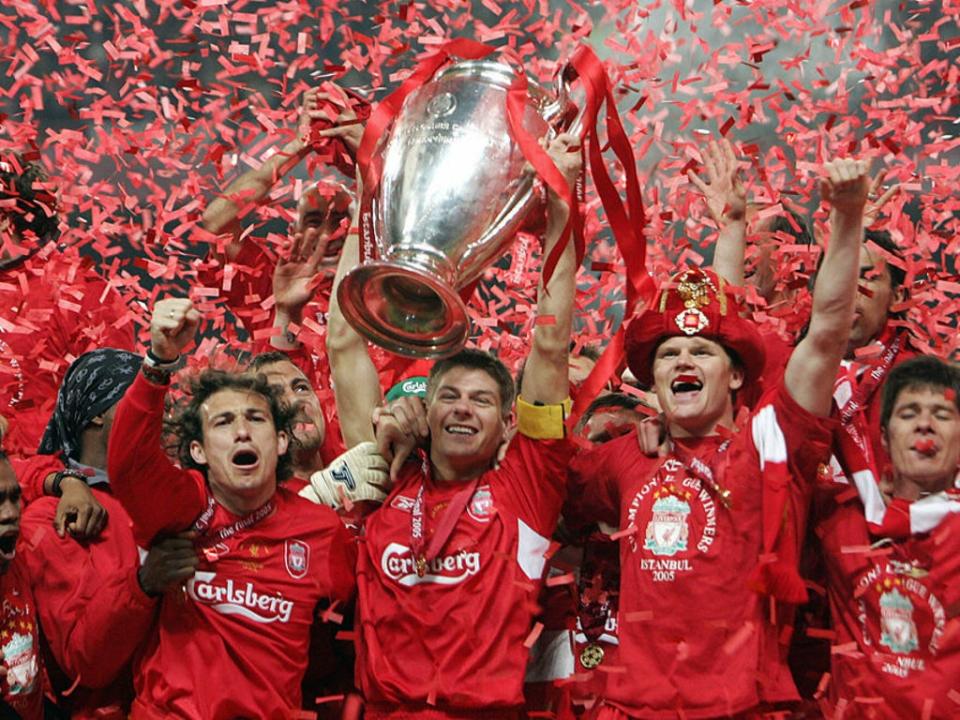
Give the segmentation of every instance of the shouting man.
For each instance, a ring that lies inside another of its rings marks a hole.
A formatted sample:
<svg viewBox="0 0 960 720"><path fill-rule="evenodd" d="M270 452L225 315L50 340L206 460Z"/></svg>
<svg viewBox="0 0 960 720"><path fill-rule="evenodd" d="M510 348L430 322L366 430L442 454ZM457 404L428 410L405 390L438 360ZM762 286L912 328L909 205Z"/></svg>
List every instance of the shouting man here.
<svg viewBox="0 0 960 720"><path fill-rule="evenodd" d="M300 709L300 681L306 667L309 630L320 599L348 599L353 589L354 543L334 513L317 507L278 484L288 473L291 411L262 377L207 370L194 381L190 398L177 415L171 427L182 470L169 462L161 444L164 402L171 373L183 348L193 340L201 317L188 299L168 299L157 302L151 321L151 345L141 371L117 408L109 445L108 472L116 494L130 512L141 545L163 534L193 530L195 545L184 552L183 566L197 571L185 581L182 593L168 593L162 600L157 631L146 648L135 674L136 697L132 718L184 718L288 717Z"/></svg>
<svg viewBox="0 0 960 720"><path fill-rule="evenodd" d="M734 424L736 396L760 379L765 361L764 344L753 322L740 316L739 302L720 277L708 271L689 269L677 274L626 331L627 362L635 377L655 388L669 439L666 457L645 457L633 435L615 439L579 456L573 465L571 497L567 505L580 520L601 521L620 527L620 609L618 662L627 672L607 673L600 718L607 720L658 717L719 718L762 709L763 703L796 699L796 692L782 656L781 632L770 611L776 599L796 603L805 599L805 589L795 567L812 480L830 444L831 385L847 346L855 302L862 213L868 187L865 162L843 160L826 164L823 194L833 205L832 236L816 287L809 333L792 354L782 380L765 393L740 431ZM602 668L602 653L594 650L589 663Z"/></svg>

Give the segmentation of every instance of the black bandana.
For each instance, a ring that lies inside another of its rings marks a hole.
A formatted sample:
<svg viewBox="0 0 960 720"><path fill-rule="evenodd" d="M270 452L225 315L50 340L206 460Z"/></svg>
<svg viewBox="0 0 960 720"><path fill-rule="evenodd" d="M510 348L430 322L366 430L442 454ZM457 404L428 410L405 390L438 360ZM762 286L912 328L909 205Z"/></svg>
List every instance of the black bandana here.
<svg viewBox="0 0 960 720"><path fill-rule="evenodd" d="M109 348L104 348L85 353L71 364L60 387L54 412L48 424L38 450L42 454L55 454L61 451L65 458L79 459L80 450L80 435L93 419L107 411L119 401L134 379L142 361L141 357L133 353Z"/></svg>

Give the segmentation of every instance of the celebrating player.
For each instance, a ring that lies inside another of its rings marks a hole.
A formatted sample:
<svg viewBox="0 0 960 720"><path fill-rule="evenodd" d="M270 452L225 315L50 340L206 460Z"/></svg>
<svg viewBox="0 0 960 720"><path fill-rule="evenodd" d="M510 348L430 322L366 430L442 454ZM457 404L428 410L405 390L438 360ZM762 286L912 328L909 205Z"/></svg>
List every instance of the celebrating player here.
<svg viewBox="0 0 960 720"><path fill-rule="evenodd" d="M861 161L839 160L825 165L824 195L833 205L833 234L815 291L810 331L791 356L783 381L766 393L738 433L734 423L734 396L759 378L764 368L764 346L754 324L741 316L739 304L722 279L708 271L688 269L675 276L627 330L627 361L635 376L655 388L671 443L666 458L643 456L633 435L616 439L579 456L574 462L570 504L584 519L605 521L622 529L618 662L627 668L625 673L607 673L601 719L640 718L676 713L698 718L725 717L760 707L762 703L794 699L797 694L781 657L780 632L769 612L772 603L757 590L784 601L802 602L806 592L794 566L802 533L810 482L829 445L830 386L846 347L853 314L863 206L867 189L866 166Z"/></svg>
<svg viewBox="0 0 960 720"><path fill-rule="evenodd" d="M163 534L193 530L196 545L185 549L183 564L192 568L198 551L202 560L179 592L170 592L162 599L157 634L148 644L135 675L134 718L189 717L220 718L289 716L300 708L300 681L306 667L309 630L317 603L324 598L345 599L352 593L355 545L333 512L317 507L277 484L288 472L291 412L263 377L206 371L195 380L190 398L172 425L182 469L171 465L160 443L166 389L182 348L192 341L201 318L188 299L168 299L157 302L151 321L151 346L141 371L117 408L109 447L108 470L115 491L131 515L141 545Z"/></svg>
<svg viewBox="0 0 960 720"><path fill-rule="evenodd" d="M955 615L960 599L960 555L957 538L960 531L960 494L957 487L960 453L960 373L956 366L931 356L920 356L892 369L882 390L882 437L891 457L890 498L884 498L877 485L856 484L856 493L846 479L825 477L819 485L816 534L821 538L827 563L828 591L835 634L833 641L830 716L892 720L900 718L948 718L956 716L955 681L960 673L960 646Z"/></svg>

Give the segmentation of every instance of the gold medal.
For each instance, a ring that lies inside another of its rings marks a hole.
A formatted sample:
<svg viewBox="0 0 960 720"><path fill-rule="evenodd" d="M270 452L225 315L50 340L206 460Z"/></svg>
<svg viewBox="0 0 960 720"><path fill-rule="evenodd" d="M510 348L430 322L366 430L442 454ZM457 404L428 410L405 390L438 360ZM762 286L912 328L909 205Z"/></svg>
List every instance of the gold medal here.
<svg viewBox="0 0 960 720"><path fill-rule="evenodd" d="M426 573L427 565L426 559L423 555L416 557L416 570L418 577L424 577Z"/></svg>
<svg viewBox="0 0 960 720"><path fill-rule="evenodd" d="M580 654L580 661L583 667L589 670L592 670L601 664L604 658L604 649L599 644L591 643L584 648Z"/></svg>

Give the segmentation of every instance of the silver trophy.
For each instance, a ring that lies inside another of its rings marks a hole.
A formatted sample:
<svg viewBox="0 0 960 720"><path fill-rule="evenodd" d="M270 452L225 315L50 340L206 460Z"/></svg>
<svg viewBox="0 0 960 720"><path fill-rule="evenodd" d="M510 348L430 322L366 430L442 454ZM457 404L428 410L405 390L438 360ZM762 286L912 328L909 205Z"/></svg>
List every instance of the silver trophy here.
<svg viewBox="0 0 960 720"><path fill-rule="evenodd" d="M379 257L350 271L339 286L338 299L343 315L362 336L394 353L423 358L447 357L462 348L470 332L467 311L459 293L507 250L517 231L539 203L534 188L534 176L509 129L506 102L514 74L510 66L490 61L468 61L449 66L407 98L382 146L383 168L379 188L372 200L372 233ZM523 121L528 132L539 138L575 123L576 109L568 99L566 69L558 74L553 96L531 82Z"/></svg>

